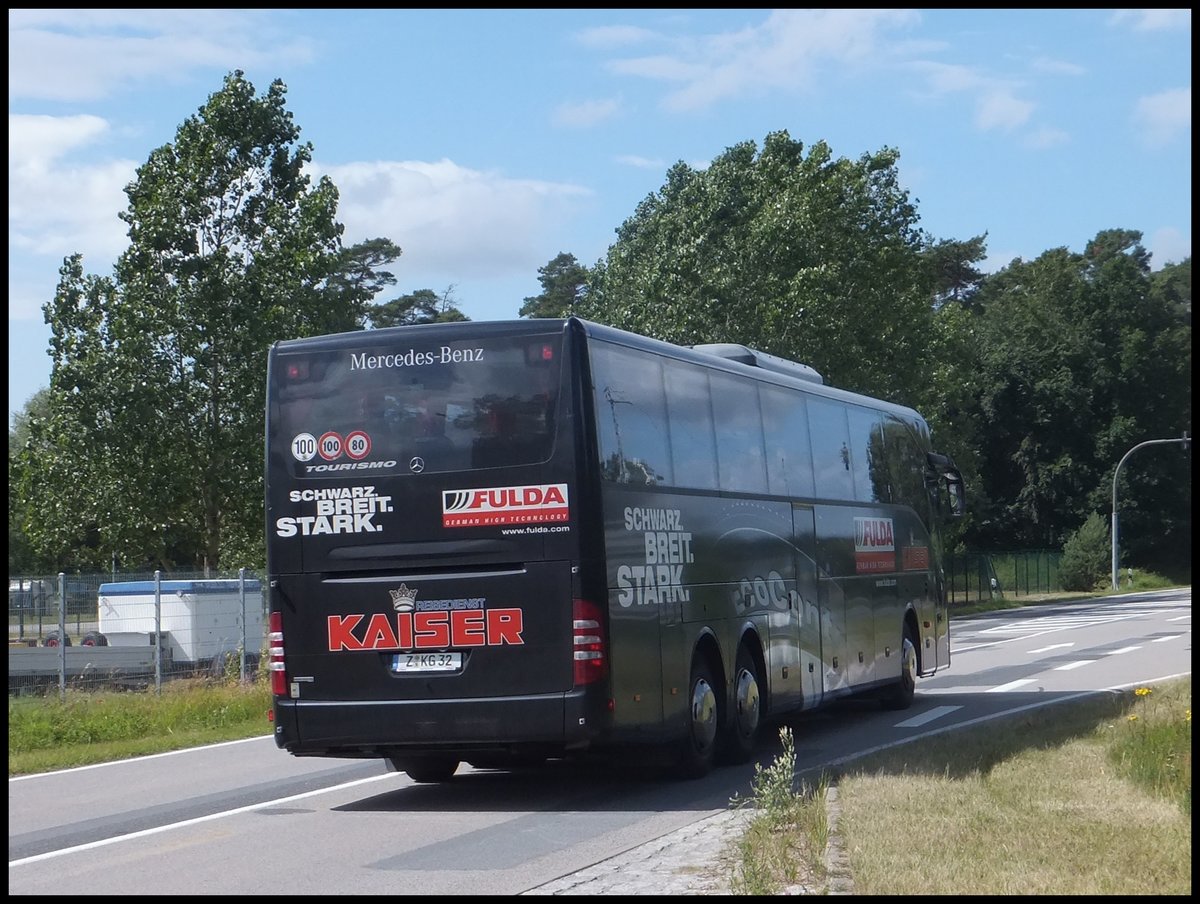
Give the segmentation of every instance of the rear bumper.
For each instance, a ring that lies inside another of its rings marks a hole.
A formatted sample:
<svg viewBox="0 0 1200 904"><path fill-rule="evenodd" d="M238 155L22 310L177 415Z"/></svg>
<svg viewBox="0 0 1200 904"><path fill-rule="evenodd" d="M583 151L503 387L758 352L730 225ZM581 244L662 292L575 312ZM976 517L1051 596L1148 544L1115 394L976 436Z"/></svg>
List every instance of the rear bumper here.
<svg viewBox="0 0 1200 904"><path fill-rule="evenodd" d="M274 711L276 745L294 755L361 758L388 757L405 753L460 752L526 748L564 752L587 748L603 730L601 715L589 713L588 697L583 691L566 694L450 700L324 701L276 699Z"/></svg>

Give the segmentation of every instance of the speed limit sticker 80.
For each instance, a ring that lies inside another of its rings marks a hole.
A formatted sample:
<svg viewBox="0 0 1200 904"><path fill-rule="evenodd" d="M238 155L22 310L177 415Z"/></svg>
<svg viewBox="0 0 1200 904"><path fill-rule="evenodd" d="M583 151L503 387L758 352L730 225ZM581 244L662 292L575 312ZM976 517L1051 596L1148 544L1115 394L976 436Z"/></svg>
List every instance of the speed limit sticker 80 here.
<svg viewBox="0 0 1200 904"><path fill-rule="evenodd" d="M344 443L346 456L354 460L361 460L369 454L371 449L371 441L369 436L365 431L359 430L355 430L347 435Z"/></svg>

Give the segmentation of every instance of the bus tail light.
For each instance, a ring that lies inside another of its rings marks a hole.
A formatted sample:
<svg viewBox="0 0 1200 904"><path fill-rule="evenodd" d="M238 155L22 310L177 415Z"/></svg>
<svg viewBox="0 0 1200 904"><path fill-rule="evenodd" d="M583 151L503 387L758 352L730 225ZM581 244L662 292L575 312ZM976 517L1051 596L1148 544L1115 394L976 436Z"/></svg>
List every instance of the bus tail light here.
<svg viewBox="0 0 1200 904"><path fill-rule="evenodd" d="M575 599L573 603L573 674L575 686L584 686L600 681L607 676L607 648L603 624L602 610L596 603L587 600Z"/></svg>
<svg viewBox="0 0 1200 904"><path fill-rule="evenodd" d="M282 616L280 612L271 612L269 616L269 631L268 635L269 655L269 666L272 694L276 696L287 696L287 679L285 670L282 625Z"/></svg>

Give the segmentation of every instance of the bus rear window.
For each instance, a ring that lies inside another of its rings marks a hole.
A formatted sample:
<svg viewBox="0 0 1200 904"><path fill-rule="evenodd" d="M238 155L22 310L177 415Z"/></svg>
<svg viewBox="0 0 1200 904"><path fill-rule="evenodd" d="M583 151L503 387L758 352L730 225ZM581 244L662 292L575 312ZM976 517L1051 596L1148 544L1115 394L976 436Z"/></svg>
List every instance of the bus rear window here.
<svg viewBox="0 0 1200 904"><path fill-rule="evenodd" d="M365 344L357 349L281 355L272 370L273 445L290 449L289 464L294 477L338 476L352 470L408 473L482 469L543 462L551 455L559 394L561 334L549 336L502 337L469 347L464 343L425 348L407 343L402 347Z"/></svg>

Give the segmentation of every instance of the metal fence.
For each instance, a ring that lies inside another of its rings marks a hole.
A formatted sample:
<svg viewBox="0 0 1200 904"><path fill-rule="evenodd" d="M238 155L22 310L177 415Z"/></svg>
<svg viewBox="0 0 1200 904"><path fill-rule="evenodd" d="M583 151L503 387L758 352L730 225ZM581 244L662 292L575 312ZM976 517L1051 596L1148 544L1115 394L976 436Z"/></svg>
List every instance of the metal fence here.
<svg viewBox="0 0 1200 904"><path fill-rule="evenodd" d="M9 694L18 694L97 690L109 688L161 688L163 681L186 677L251 677L257 670L267 643L265 601L259 578L244 568L228 574L182 573L92 574L9 577ZM949 555L945 568L950 606L963 606L995 599L1061 591L1058 551L1038 550Z"/></svg>
<svg viewBox="0 0 1200 904"><path fill-rule="evenodd" d="M9 577L9 695L109 689L156 688L171 679L204 677L249 679L257 670L266 642L265 599L259 578L244 568L232 573L213 574L193 573L95 574Z"/></svg>
<svg viewBox="0 0 1200 904"><path fill-rule="evenodd" d="M993 600L1002 597L1018 598L1022 596L1061 592L1062 588L1059 576L1060 553L1057 549L968 553L948 556L945 569L948 588L948 601L950 605L966 605Z"/></svg>

